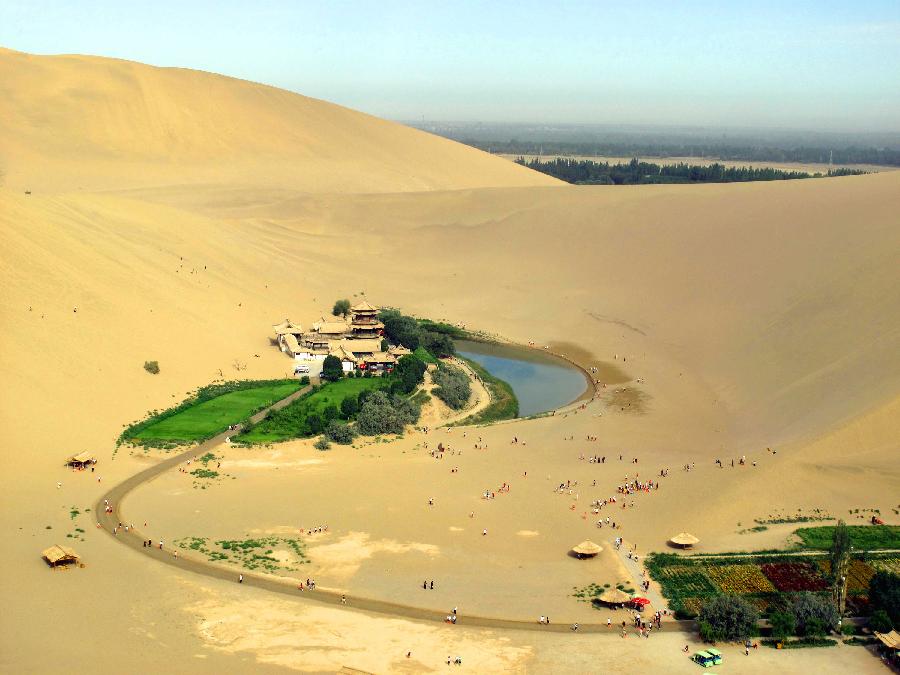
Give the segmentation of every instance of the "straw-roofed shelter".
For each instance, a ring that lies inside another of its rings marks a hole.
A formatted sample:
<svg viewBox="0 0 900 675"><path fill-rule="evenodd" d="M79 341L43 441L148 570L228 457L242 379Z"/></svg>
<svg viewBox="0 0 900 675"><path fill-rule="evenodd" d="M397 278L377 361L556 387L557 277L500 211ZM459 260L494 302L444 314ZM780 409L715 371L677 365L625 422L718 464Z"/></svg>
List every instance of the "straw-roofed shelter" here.
<svg viewBox="0 0 900 675"><path fill-rule="evenodd" d="M670 543L678 547L685 548L689 548L700 542L699 538L687 532L682 532L669 539Z"/></svg>
<svg viewBox="0 0 900 675"><path fill-rule="evenodd" d="M66 464L72 466L83 467L89 464L95 464L96 460L92 454L86 451L70 456L66 461Z"/></svg>
<svg viewBox="0 0 900 675"><path fill-rule="evenodd" d="M879 641L887 648L895 650L900 650L900 634L895 630L893 630L888 633L880 633L874 630L874 634Z"/></svg>
<svg viewBox="0 0 900 675"><path fill-rule="evenodd" d="M602 552L603 548L597 544L589 540L585 540L573 548L572 551L580 558L592 557Z"/></svg>
<svg viewBox="0 0 900 675"><path fill-rule="evenodd" d="M46 549L42 552L42 556L51 567L55 567L59 565L79 563L79 555L72 549L68 547L59 545L55 545Z"/></svg>
<svg viewBox="0 0 900 675"><path fill-rule="evenodd" d="M631 597L626 593L616 588L611 588L606 590L599 596L598 600L603 603L610 605L623 605L631 601Z"/></svg>

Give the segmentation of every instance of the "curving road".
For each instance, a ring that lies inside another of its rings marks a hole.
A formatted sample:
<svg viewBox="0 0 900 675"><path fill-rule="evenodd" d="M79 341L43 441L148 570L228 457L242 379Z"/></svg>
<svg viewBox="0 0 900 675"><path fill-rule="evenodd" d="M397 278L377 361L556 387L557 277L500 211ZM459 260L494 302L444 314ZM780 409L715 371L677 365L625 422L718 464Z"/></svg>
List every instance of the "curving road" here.
<svg viewBox="0 0 900 675"><path fill-rule="evenodd" d="M121 513L121 505L131 491L192 458L199 457L223 443L235 431L226 431L187 451L177 454L141 471L115 486L99 498L94 508L100 527L120 543L163 563L179 569L213 578L236 582L239 574L243 573L243 584L290 596L295 599L342 606L342 594L327 590L299 591L296 580L262 575L225 567L179 553L176 558L171 548L158 549L158 539L153 547L144 547L142 543L150 538L136 528L130 528L127 533L122 527L114 535L114 528L125 521ZM354 608L386 615L424 621L443 622L447 613L374 599L348 596L346 605ZM557 632L567 632L571 629L568 623L541 624L537 622L466 615L459 615L457 623L464 626ZM282 408L309 391L307 386L254 415L250 420L257 423L270 410ZM618 636L615 626L611 629L604 624L580 624L578 632L602 632ZM691 631L694 622L670 619L663 625ZM112 513L106 513L105 499L112 507Z"/></svg>

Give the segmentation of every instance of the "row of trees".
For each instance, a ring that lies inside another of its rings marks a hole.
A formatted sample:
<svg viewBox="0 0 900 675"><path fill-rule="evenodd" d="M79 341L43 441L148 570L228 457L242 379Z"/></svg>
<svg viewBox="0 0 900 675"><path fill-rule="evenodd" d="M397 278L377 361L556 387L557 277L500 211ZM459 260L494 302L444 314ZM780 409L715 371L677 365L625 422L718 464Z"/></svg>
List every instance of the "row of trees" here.
<svg viewBox="0 0 900 675"><path fill-rule="evenodd" d="M731 161L766 162L788 162L830 164L868 164L890 166L900 166L900 149L894 148L850 146L836 148L811 146L779 147L772 145L738 145L703 143L616 143L548 141L490 141L461 139L464 143L492 153L518 155L567 155L605 157L625 157L634 156L712 158Z"/></svg>
<svg viewBox="0 0 900 675"><path fill-rule="evenodd" d="M515 162L573 184L596 184L621 185L663 183L719 183L803 179L823 175L797 171L788 171L767 167L727 167L718 163L707 165L692 165L685 163L664 165L632 159L629 163L612 163L561 158L545 161L535 158L529 161L520 156ZM828 172L827 176L856 175L866 172L852 169L837 169Z"/></svg>

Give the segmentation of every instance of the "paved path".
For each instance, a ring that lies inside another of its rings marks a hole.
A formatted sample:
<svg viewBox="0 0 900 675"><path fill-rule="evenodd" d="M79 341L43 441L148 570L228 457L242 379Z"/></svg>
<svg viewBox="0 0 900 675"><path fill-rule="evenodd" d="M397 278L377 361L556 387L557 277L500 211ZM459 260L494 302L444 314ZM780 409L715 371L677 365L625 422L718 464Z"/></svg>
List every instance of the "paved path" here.
<svg viewBox="0 0 900 675"><path fill-rule="evenodd" d="M214 564L179 552L176 558L173 548L165 544L162 550L158 547L159 538L154 539L154 547L144 547L143 542L151 538L137 528L130 528L128 532L120 527L116 535L112 532L120 522L125 523L121 511L123 501L134 489L193 458L199 457L223 443L235 431L226 431L189 450L172 456L134 475L115 486L99 498L94 508L100 527L123 545L163 563L182 570L214 578L236 582L241 571ZM291 596L296 599L338 606L343 605L341 593L323 590L299 591L296 579L261 575L243 571L243 585ZM349 596L346 605L353 608L391 616L431 622L444 622L446 614L435 610L403 605L382 600ZM477 627L536 630L546 632L566 632L571 629L568 622L540 625L536 619L532 621L461 615L457 619L458 625ZM253 416L250 421L259 422L269 410L282 408L309 391L307 386ZM605 623L580 624L579 632L600 632L618 635L608 629ZM683 630L693 630L694 622L669 620L663 625L677 627ZM105 499L113 506L112 513L106 513Z"/></svg>
<svg viewBox="0 0 900 675"><path fill-rule="evenodd" d="M635 589L638 597L646 597L651 603L650 607L654 611L662 611L668 609L667 603L658 590L657 585L651 581L650 588L646 591L642 590L642 582L644 581L643 568L639 561L628 557L629 547L627 540L622 545L617 553L623 565L631 576L634 590Z"/></svg>

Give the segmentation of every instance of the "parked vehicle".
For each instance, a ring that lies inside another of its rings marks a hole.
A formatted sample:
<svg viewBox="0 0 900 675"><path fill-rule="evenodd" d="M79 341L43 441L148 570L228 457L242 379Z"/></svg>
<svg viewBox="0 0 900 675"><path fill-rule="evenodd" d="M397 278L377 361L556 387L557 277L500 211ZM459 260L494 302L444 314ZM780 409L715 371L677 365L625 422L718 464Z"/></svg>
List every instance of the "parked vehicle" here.
<svg viewBox="0 0 900 675"><path fill-rule="evenodd" d="M306 374L310 373L310 368L306 365L296 365L294 369L294 374Z"/></svg>
<svg viewBox="0 0 900 675"><path fill-rule="evenodd" d="M714 655L711 654L706 651L696 652L692 657L692 660L696 663L700 665L705 668L711 667L714 665L715 659Z"/></svg>

